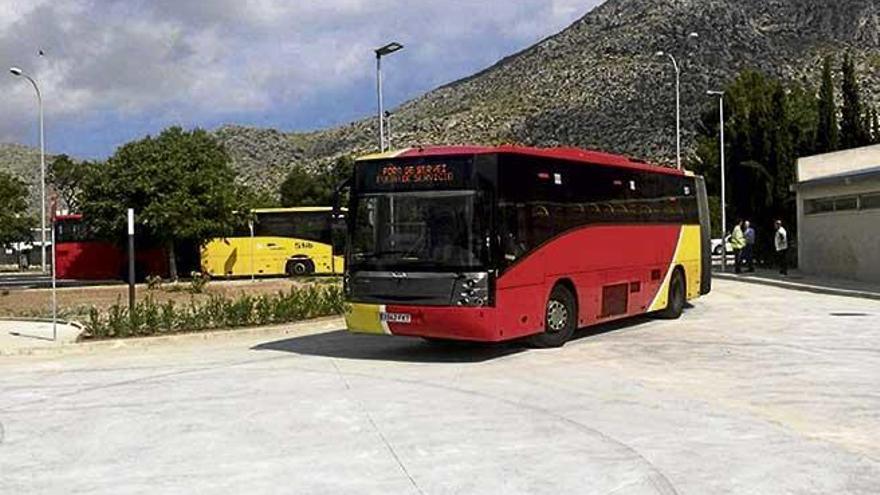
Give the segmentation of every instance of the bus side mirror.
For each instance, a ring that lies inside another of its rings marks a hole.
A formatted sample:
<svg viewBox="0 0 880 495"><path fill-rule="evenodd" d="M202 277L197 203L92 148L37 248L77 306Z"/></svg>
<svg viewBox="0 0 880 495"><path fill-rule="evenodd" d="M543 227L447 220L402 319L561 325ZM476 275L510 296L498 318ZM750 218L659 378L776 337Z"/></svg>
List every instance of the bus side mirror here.
<svg viewBox="0 0 880 495"><path fill-rule="evenodd" d="M347 233L347 226L344 217L335 217L331 224L331 240L334 253L343 253L345 248Z"/></svg>
<svg viewBox="0 0 880 495"><path fill-rule="evenodd" d="M332 216L334 220L340 218L341 214L341 202L344 194L349 188L350 190L351 179L345 179L337 185L334 189L332 203Z"/></svg>

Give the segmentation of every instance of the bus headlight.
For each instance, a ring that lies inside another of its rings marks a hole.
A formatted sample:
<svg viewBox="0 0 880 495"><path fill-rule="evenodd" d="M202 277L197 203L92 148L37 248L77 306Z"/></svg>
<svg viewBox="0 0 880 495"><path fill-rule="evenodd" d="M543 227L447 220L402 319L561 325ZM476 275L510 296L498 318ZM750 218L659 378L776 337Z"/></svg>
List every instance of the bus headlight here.
<svg viewBox="0 0 880 495"><path fill-rule="evenodd" d="M470 273L468 274L462 274L456 283L453 295L454 297L454 302L457 306L478 307L484 306L488 303L489 297L489 281L487 273Z"/></svg>

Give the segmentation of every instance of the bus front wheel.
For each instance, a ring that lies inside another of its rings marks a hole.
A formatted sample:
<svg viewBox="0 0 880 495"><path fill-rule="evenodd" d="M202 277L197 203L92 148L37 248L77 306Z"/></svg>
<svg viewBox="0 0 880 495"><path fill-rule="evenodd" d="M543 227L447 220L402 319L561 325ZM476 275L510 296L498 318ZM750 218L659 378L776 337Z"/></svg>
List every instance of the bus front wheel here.
<svg viewBox="0 0 880 495"><path fill-rule="evenodd" d="M292 277L296 276L297 277L305 276L314 273L314 266L313 261L306 259L289 260L286 267L286 274Z"/></svg>
<svg viewBox="0 0 880 495"><path fill-rule="evenodd" d="M545 313L545 331L530 338L528 342L534 347L543 348L561 347L571 338L577 328L577 309L576 298L570 289L564 285L559 284L554 287L546 304Z"/></svg>
<svg viewBox="0 0 880 495"><path fill-rule="evenodd" d="M680 269L676 269L671 277L669 286L667 308L657 313L658 317L664 319L677 319L682 315L686 299L685 279Z"/></svg>

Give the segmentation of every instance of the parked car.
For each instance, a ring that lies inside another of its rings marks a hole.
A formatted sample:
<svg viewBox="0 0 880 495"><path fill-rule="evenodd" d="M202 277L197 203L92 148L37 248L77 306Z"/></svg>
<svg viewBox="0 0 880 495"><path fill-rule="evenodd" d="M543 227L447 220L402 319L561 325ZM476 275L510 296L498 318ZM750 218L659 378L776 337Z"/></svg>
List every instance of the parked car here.
<svg viewBox="0 0 880 495"><path fill-rule="evenodd" d="M711 243L712 249L712 254L718 256L722 255L722 239L712 239ZM725 245L727 254L733 254L733 250L730 241L731 235L727 235L724 240Z"/></svg>

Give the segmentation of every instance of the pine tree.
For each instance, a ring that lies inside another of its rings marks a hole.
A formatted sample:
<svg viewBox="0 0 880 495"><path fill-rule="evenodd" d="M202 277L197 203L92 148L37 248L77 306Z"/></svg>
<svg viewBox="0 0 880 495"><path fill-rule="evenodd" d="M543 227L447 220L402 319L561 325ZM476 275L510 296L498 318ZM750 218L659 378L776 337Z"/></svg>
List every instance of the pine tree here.
<svg viewBox="0 0 880 495"><path fill-rule="evenodd" d="M871 111L871 137L874 138L870 141L874 144L880 144L880 119L877 115L877 109L873 108Z"/></svg>
<svg viewBox="0 0 880 495"><path fill-rule="evenodd" d="M866 144L866 134L864 126L860 91L856 75L855 64L850 54L846 54L843 65L843 81L842 92L843 100L840 143L843 149L854 148Z"/></svg>
<svg viewBox="0 0 880 495"><path fill-rule="evenodd" d="M774 82L770 106L770 114L771 118L768 123L769 140L771 144L768 155L764 160L768 172L773 178L775 189L772 195L775 210L774 214L781 214L783 206L781 203L790 195L790 186L795 176L794 170L795 158L792 147L791 118L789 114L786 89L780 82Z"/></svg>
<svg viewBox="0 0 880 495"><path fill-rule="evenodd" d="M862 138L859 146L866 146L871 144L874 142L872 130L872 111L870 108L866 108L863 114L862 119Z"/></svg>
<svg viewBox="0 0 880 495"><path fill-rule="evenodd" d="M839 132L837 118L837 114L832 74L832 61L831 57L825 57L823 65L822 80L819 95L819 117L816 146L817 153L824 153L834 151L839 147Z"/></svg>

